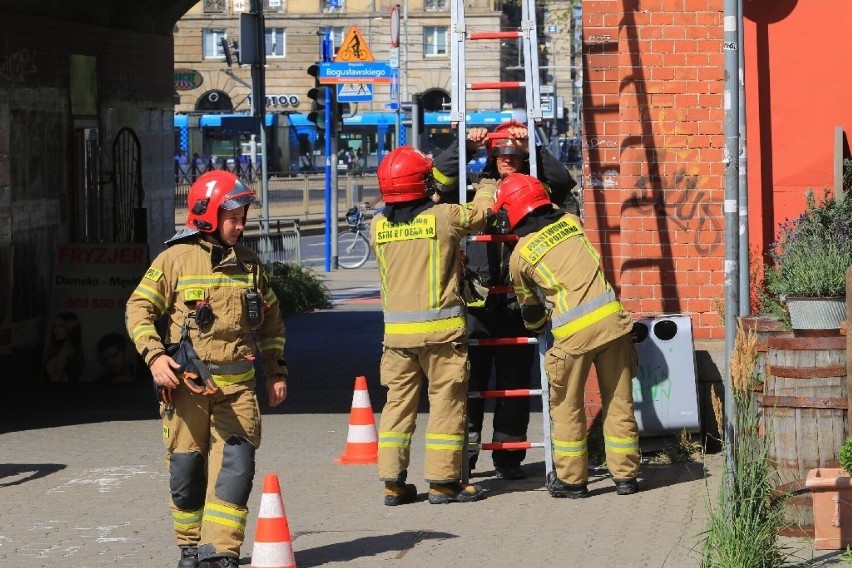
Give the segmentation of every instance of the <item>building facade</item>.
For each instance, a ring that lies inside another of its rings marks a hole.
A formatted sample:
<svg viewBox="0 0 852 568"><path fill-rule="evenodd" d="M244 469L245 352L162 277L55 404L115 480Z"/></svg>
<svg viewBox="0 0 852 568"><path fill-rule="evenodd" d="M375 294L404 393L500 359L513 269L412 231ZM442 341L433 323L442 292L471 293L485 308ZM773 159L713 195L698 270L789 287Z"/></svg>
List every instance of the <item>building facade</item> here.
<svg viewBox="0 0 852 568"><path fill-rule="evenodd" d="M375 60L389 60L391 49L390 23L393 4L386 0L264 0L267 51L265 108L267 112L292 111L308 113L312 102L305 95L315 82L307 73L308 67L319 60L322 34L329 33L337 49L341 46L351 26L356 26ZM245 112L251 111L249 67L236 65L228 69L221 41L225 36L230 46L239 41L239 15L249 2L201 0L175 26L176 113L228 111ZM411 0L400 6L399 97L405 102L415 93L421 94L426 111L449 109L451 84L450 0ZM467 46L467 81L521 80L523 73L518 40L469 42ZM520 29L521 9L516 3L498 0L471 0L465 3L465 21L468 32ZM562 23L560 32L548 33L543 11L539 16L542 65L548 67L548 53L564 52L563 65L543 74L544 82L572 85L570 70L571 31ZM484 90L468 92L467 111L524 107L523 92ZM382 112L391 100L390 85L374 85L373 102L358 103L352 112ZM550 30L559 30L558 24L551 24ZM567 0L555 5L570 5Z"/></svg>

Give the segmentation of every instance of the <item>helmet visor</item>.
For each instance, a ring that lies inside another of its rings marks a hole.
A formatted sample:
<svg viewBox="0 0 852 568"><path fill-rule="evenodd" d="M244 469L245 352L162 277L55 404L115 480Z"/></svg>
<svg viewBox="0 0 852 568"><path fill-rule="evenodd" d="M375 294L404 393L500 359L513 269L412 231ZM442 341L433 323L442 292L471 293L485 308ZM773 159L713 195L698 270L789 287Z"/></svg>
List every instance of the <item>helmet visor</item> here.
<svg viewBox="0 0 852 568"><path fill-rule="evenodd" d="M495 156L508 155L522 155L521 148L516 143L509 139L504 139L497 142L492 150L492 154Z"/></svg>
<svg viewBox="0 0 852 568"><path fill-rule="evenodd" d="M224 198L220 204L220 208L226 210L231 210L250 205L258 201L253 191L249 188L241 181L237 180L232 188Z"/></svg>
<svg viewBox="0 0 852 568"><path fill-rule="evenodd" d="M226 210L231 210L254 204L259 203L254 194L250 192L248 193L228 198L221 203L220 208Z"/></svg>

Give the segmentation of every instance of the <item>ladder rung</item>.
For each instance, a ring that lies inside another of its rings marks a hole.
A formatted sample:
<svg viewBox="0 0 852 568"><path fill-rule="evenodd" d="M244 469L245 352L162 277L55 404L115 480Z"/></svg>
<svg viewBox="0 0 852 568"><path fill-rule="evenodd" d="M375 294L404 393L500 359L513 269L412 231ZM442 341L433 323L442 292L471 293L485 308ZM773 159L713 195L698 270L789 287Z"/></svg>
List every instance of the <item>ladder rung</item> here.
<svg viewBox="0 0 852 568"><path fill-rule="evenodd" d="M543 448L544 444L540 442L493 442L489 443L484 443L480 445L483 450L505 450L520 449Z"/></svg>
<svg viewBox="0 0 852 568"><path fill-rule="evenodd" d="M525 81L499 81L497 82L480 82L468 84L468 88L472 90L506 89L509 88L520 88L525 86Z"/></svg>
<svg viewBox="0 0 852 568"><path fill-rule="evenodd" d="M499 286L492 286L488 289L490 293L499 294L509 294L514 293L514 288L510 285L501 285Z"/></svg>
<svg viewBox="0 0 852 568"><path fill-rule="evenodd" d="M512 338L491 338L469 339L468 344L474 346L509 346L516 345L537 344L538 340L537 337L516 337Z"/></svg>
<svg viewBox="0 0 852 568"><path fill-rule="evenodd" d="M517 241L517 236L513 234L498 235L496 234L487 234L485 235L474 235L468 237L468 241L477 242L512 242Z"/></svg>
<svg viewBox="0 0 852 568"><path fill-rule="evenodd" d="M490 32L471 32L468 37L471 40L505 39L515 39L523 36L523 31L494 31Z"/></svg>
<svg viewBox="0 0 852 568"><path fill-rule="evenodd" d="M469 398L481 398L485 399L492 398L516 398L536 396L540 396L542 393L542 389L510 389L508 390L496 390L472 391L468 393Z"/></svg>

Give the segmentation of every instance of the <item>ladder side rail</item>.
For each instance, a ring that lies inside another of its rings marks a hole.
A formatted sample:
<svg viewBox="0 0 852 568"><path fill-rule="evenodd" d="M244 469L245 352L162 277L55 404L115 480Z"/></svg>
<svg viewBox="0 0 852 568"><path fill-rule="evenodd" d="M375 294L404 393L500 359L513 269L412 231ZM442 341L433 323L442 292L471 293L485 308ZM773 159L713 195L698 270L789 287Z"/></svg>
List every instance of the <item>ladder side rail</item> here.
<svg viewBox="0 0 852 568"><path fill-rule="evenodd" d="M535 136L537 127L541 122L542 116L540 98L537 29L535 17L535 0L522 0L522 27L524 54L524 69L526 81L526 97L529 159L531 176L538 178L538 163L537 156L538 150Z"/></svg>
<svg viewBox="0 0 852 568"><path fill-rule="evenodd" d="M543 435L545 462L545 480L550 472L554 470L552 450L552 424L550 410L550 401L549 380L546 371L546 353L548 346L548 330L538 335L538 356L540 368L540 384L542 407Z"/></svg>
<svg viewBox="0 0 852 568"><path fill-rule="evenodd" d="M465 29L463 0L451 0L451 94L451 106L450 119L451 123L457 122L460 112L464 107L464 101L463 92L465 87L464 74L464 51Z"/></svg>

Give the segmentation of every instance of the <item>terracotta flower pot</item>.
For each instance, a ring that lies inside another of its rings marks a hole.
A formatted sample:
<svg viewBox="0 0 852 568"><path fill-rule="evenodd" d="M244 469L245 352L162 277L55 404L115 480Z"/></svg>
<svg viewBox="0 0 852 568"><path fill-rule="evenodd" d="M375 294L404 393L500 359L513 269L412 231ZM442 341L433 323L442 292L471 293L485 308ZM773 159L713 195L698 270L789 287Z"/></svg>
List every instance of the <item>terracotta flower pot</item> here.
<svg viewBox="0 0 852 568"><path fill-rule="evenodd" d="M841 550L852 544L852 478L843 468L816 468L810 470L806 479L806 487L811 491L813 498L813 505L815 548Z"/></svg>

